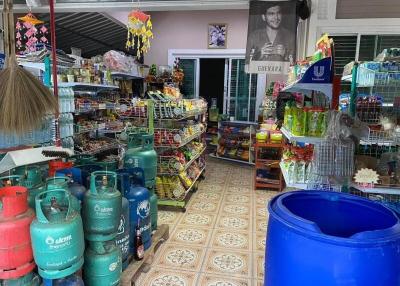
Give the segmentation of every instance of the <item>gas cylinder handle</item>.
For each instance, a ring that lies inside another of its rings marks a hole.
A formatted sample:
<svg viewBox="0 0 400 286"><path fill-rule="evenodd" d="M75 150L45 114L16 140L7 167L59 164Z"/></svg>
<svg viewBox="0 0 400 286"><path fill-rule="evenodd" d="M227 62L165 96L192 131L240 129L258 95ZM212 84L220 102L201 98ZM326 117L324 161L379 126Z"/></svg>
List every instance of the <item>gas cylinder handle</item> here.
<svg viewBox="0 0 400 286"><path fill-rule="evenodd" d="M99 176L109 176L114 178L114 189L117 189L117 174L116 172L108 171L94 171L96 172L92 172L90 182L90 188L89 192L94 193L92 194L97 194L96 183L96 178Z"/></svg>
<svg viewBox="0 0 400 286"><path fill-rule="evenodd" d="M56 176L47 178L46 177L45 188L47 190L49 183L54 182L56 182L57 179L65 179L65 181L67 185L71 182L71 178L70 178L66 176Z"/></svg>
<svg viewBox="0 0 400 286"><path fill-rule="evenodd" d="M71 215L72 210L71 197L70 199L71 194L67 191L64 189L60 188L58 189L48 190L40 193L36 196L35 200L36 216L39 222L44 223L49 223L49 221L44 214L43 211L41 204L46 197L51 193L62 192L64 193L66 198L67 198L68 204L68 210L65 218L69 218Z"/></svg>
<svg viewBox="0 0 400 286"><path fill-rule="evenodd" d="M148 149L152 149L154 146L154 135L152 134L144 134L146 135L142 135L142 148L146 150Z"/></svg>

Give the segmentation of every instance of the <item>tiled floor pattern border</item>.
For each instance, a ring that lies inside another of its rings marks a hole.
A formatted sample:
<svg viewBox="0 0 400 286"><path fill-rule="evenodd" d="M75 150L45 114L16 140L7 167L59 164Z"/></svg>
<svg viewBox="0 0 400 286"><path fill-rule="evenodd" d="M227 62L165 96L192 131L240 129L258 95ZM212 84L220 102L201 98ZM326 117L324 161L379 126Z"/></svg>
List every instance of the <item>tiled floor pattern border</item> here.
<svg viewBox="0 0 400 286"><path fill-rule="evenodd" d="M191 197L186 213L166 211L159 211L159 224L168 224L170 228L170 239L158 250L150 271L140 277L136 284L140 286L257 286L263 285L264 269L265 237L268 215L265 204L277 193L272 191L253 190L253 168L243 165L233 164L217 160L209 159L206 174L206 179L200 183L199 190Z"/></svg>

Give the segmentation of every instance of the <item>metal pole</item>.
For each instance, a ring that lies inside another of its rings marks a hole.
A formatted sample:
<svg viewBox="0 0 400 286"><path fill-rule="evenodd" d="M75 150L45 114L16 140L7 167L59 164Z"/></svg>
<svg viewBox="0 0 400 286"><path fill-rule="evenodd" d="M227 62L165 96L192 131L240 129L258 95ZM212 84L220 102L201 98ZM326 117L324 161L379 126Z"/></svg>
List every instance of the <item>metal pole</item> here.
<svg viewBox="0 0 400 286"><path fill-rule="evenodd" d="M356 108L357 90L357 84L358 66L359 66L358 62L355 62L352 71L352 80L351 87L350 106L350 115L353 117L355 117L356 113Z"/></svg>

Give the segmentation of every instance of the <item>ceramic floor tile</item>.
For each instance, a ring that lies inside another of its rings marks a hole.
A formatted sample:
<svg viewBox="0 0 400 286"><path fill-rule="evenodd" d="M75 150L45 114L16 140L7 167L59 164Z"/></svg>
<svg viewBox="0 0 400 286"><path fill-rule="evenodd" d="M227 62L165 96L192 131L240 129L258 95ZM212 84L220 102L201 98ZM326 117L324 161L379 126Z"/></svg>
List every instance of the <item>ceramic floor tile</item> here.
<svg viewBox="0 0 400 286"><path fill-rule="evenodd" d="M251 197L250 195L240 194L236 194L226 193L224 196L223 201L226 203L238 204L242 205L251 206Z"/></svg>
<svg viewBox="0 0 400 286"><path fill-rule="evenodd" d="M140 282L136 283L136 285L141 286L192 286L196 284L197 279L197 275L195 272L191 272L178 270L173 270L156 267L152 267L152 268L143 278Z"/></svg>
<svg viewBox="0 0 400 286"><path fill-rule="evenodd" d="M223 276L238 277L242 277L251 278L251 252L246 252L232 251L228 249L224 250L214 249L209 249L206 256L202 270L202 272L206 273L210 273L217 274Z"/></svg>
<svg viewBox="0 0 400 286"><path fill-rule="evenodd" d="M228 183L228 186L233 186L248 187L252 187L253 185L252 179L250 178L243 179L237 178L231 178Z"/></svg>
<svg viewBox="0 0 400 286"><path fill-rule="evenodd" d="M259 206L267 208L267 205L271 199L272 198L268 196L264 196L256 195L254 197L254 201L256 206Z"/></svg>
<svg viewBox="0 0 400 286"><path fill-rule="evenodd" d="M244 205L245 204L241 204L225 203L223 201L219 215L235 215L246 216L250 216L251 206L250 204Z"/></svg>
<svg viewBox="0 0 400 286"><path fill-rule="evenodd" d="M223 184L225 183L227 178L225 177L227 176L222 176L216 172L214 172L213 175L209 174L208 174L206 178L208 181L213 183L214 184Z"/></svg>
<svg viewBox="0 0 400 286"><path fill-rule="evenodd" d="M199 188L199 192L210 192L219 193L223 193L225 186L222 184L206 184L206 182L203 183L205 184L200 184Z"/></svg>
<svg viewBox="0 0 400 286"><path fill-rule="evenodd" d="M256 252L265 253L266 241L266 233L264 232L255 232L257 233L252 233L253 241L253 251Z"/></svg>
<svg viewBox="0 0 400 286"><path fill-rule="evenodd" d="M195 193L193 197L193 199L197 199L207 201L220 201L223 197L222 193L212 192L214 191L210 191L206 192L203 192Z"/></svg>
<svg viewBox="0 0 400 286"><path fill-rule="evenodd" d="M257 216L253 222L253 232L261 232L266 233L268 225L268 218L266 217L262 217L258 218Z"/></svg>
<svg viewBox="0 0 400 286"><path fill-rule="evenodd" d="M231 186L226 186L225 190L226 192L226 194L231 193L247 195L252 195L253 189L249 187Z"/></svg>
<svg viewBox="0 0 400 286"><path fill-rule="evenodd" d="M210 228L210 229L214 227L216 218L216 214L204 213L196 213L189 211L187 211L182 217L178 225L192 226L195 227L203 227Z"/></svg>
<svg viewBox="0 0 400 286"><path fill-rule="evenodd" d="M254 269L253 277L257 279L262 280L264 279L264 268L265 270L264 263L264 259L265 255L263 254L257 253L253 253L253 259L254 265L253 269Z"/></svg>
<svg viewBox="0 0 400 286"><path fill-rule="evenodd" d="M212 248L225 248L235 250L252 251L252 238L249 232L241 232L236 230L220 229L214 229L209 247Z"/></svg>
<svg viewBox="0 0 400 286"><path fill-rule="evenodd" d="M203 258L206 249L201 247L190 246L181 244L171 244L167 243L155 262L156 266L164 268L171 268L183 270L194 271L200 271L201 265L202 267Z"/></svg>
<svg viewBox="0 0 400 286"><path fill-rule="evenodd" d="M177 223L182 215L182 213L174 211L169 211L159 210L158 213L158 223L159 225L164 224L172 224L172 225Z"/></svg>
<svg viewBox="0 0 400 286"><path fill-rule="evenodd" d="M254 213L255 217L261 218L262 217L267 217L268 219L269 215L268 210L267 211L267 206L261 205L257 205L256 203L256 206L254 208Z"/></svg>
<svg viewBox="0 0 400 286"><path fill-rule="evenodd" d="M209 238L211 235L211 229L203 228L196 226L183 226L177 225L173 233L170 237L168 241L170 243L183 244L187 244L187 245L204 247L208 244Z"/></svg>
<svg viewBox="0 0 400 286"><path fill-rule="evenodd" d="M197 283L198 286L251 286L251 281L250 279L240 278L233 278L228 276L226 277L220 275L206 274L201 274Z"/></svg>
<svg viewBox="0 0 400 286"><path fill-rule="evenodd" d="M253 280L253 286L264 286L264 281L262 280Z"/></svg>
<svg viewBox="0 0 400 286"><path fill-rule="evenodd" d="M200 212L211 213L215 213L218 211L219 207L219 202L210 201L206 201L198 199L194 199L190 201L187 207L187 210L190 212Z"/></svg>
<svg viewBox="0 0 400 286"><path fill-rule="evenodd" d="M230 214L226 215L219 215L217 219L217 224L216 222L215 228L220 228L234 230L251 231L252 229L251 220L246 216L228 215Z"/></svg>

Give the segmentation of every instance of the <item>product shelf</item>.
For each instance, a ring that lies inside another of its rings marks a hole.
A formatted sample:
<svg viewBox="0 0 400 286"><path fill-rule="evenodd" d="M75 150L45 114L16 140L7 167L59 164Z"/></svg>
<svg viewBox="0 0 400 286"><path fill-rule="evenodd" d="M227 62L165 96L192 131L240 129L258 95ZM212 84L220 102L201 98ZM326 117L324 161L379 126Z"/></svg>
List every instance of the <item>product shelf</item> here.
<svg viewBox="0 0 400 286"><path fill-rule="evenodd" d="M58 87L76 87L92 89L117 89L120 87L115 85L99 84L90 83L76 82L59 82L58 85Z"/></svg>
<svg viewBox="0 0 400 286"><path fill-rule="evenodd" d="M387 187L377 185L372 188L368 187L362 187L355 183L351 183L350 186L351 187L356 189L364 193L379 194L386 195L384 194L393 195L400 195L400 189L399 187L395 187L385 186Z"/></svg>
<svg viewBox="0 0 400 286"><path fill-rule="evenodd" d="M235 162L247 164L251 165L255 165L255 163L251 162L250 162L247 160L235 159L223 156L221 156L213 154L209 154L210 157L224 160Z"/></svg>
<svg viewBox="0 0 400 286"><path fill-rule="evenodd" d="M142 80L145 78L141 76L133 73L122 72L116 71L111 72L111 74L112 78L121 79L137 79Z"/></svg>
<svg viewBox="0 0 400 286"><path fill-rule="evenodd" d="M289 84L281 90L287 92L297 92L305 94L310 95L315 91L321 92L327 96L331 101L332 97L332 90L333 86L332 81L332 76L333 66L332 57L328 57L320 60L311 65L305 72L303 76L298 80L294 82Z"/></svg>
<svg viewBox="0 0 400 286"><path fill-rule="evenodd" d="M184 209L187 203L186 201L188 193L192 190L196 183L202 175L205 170L205 166L199 173L197 177L193 181L191 185L185 192L183 199L179 200L169 199L158 199L158 205L161 206L168 206L179 207Z"/></svg>
<svg viewBox="0 0 400 286"><path fill-rule="evenodd" d="M183 147L195 139L199 137L204 133L205 133L206 129L199 131L194 134L185 138L179 143L173 143L169 145L164 144L156 145L155 143L155 148L164 148L177 149Z"/></svg>
<svg viewBox="0 0 400 286"><path fill-rule="evenodd" d="M284 136L290 141L293 142L293 141L306 143L315 144L320 142L325 139L321 137L299 136L295 135L294 135L288 130L284 127L282 127L280 131L281 131Z"/></svg>
<svg viewBox="0 0 400 286"><path fill-rule="evenodd" d="M105 144L100 148L95 149L82 152L79 154L88 155L95 155L104 152L114 149L117 149L122 145L118 142L112 141L106 144Z"/></svg>
<svg viewBox="0 0 400 286"><path fill-rule="evenodd" d="M204 152L206 149L206 147L204 147L201 151L196 154L191 160L187 162L183 168L178 172L165 172L162 168L158 170L157 175L169 175L173 176L175 175L179 175L180 172L183 172L187 170L193 163L195 161L202 156ZM172 156L165 156L171 159L173 159ZM162 159L163 161L163 156L159 156L161 161Z"/></svg>
<svg viewBox="0 0 400 286"><path fill-rule="evenodd" d="M287 171L283 163L282 162L278 165L280 165L281 171L282 173L287 187L293 188L306 190L307 188L307 184L305 183L289 183L289 176Z"/></svg>

